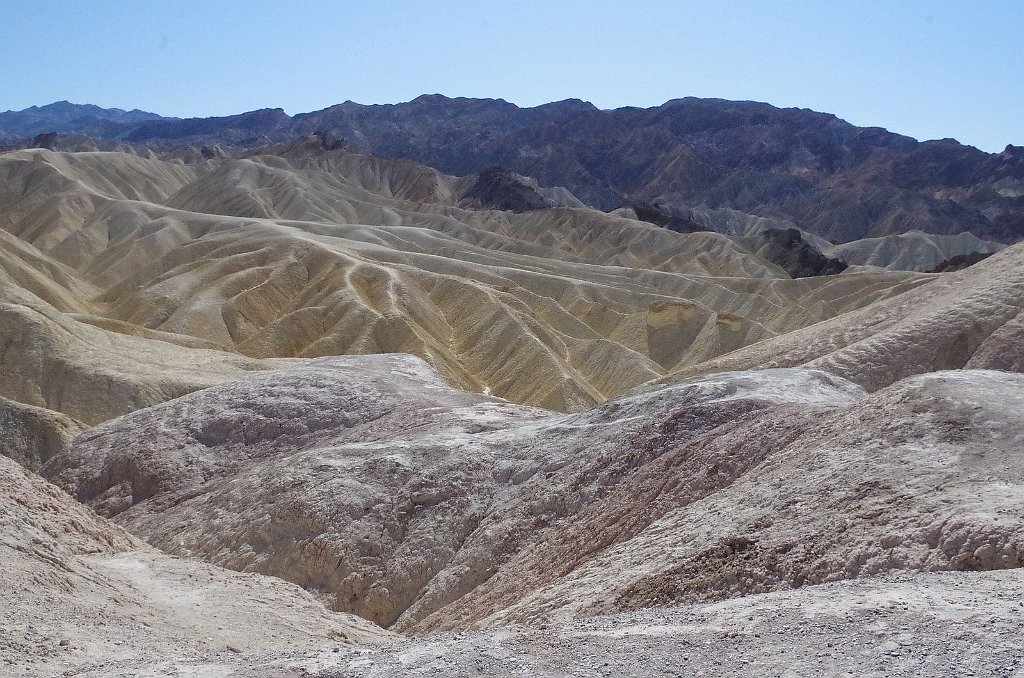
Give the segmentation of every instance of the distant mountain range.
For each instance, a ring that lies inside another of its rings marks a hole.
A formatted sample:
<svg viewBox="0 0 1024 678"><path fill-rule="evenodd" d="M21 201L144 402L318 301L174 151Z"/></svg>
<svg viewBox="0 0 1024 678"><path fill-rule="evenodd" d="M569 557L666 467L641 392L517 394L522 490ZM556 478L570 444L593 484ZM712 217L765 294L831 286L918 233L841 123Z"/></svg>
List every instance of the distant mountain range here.
<svg viewBox="0 0 1024 678"><path fill-rule="evenodd" d="M116 108L103 108L89 104L74 104L67 101L60 101L48 105L31 107L20 111L7 111L0 114L0 133L9 138L27 138L50 132L67 133L78 133L101 138L115 138L124 133L125 127L149 120L174 120L156 114L138 110L127 111Z"/></svg>
<svg viewBox="0 0 1024 678"><path fill-rule="evenodd" d="M601 110L589 103L572 99L525 109L499 99L472 99L425 95L403 104L369 105L346 102L320 111L290 116L281 109L265 109L224 117L176 119L136 110L109 109L63 102L0 114L0 137L7 143L49 132L81 135L139 146L225 145L252 148L316 133L379 155L410 159L462 176L498 166L536 179L542 187L564 186L586 204L605 210L636 203L654 206L668 218L690 220L694 210L734 210L783 222L838 243L917 231L936 234L972 233L982 238L1010 243L1024 239L1024 147L1008 145L1002 153L990 154L949 139L922 142L878 128L859 128L832 115L804 109L781 109L763 103L690 98L674 100L657 107Z"/></svg>

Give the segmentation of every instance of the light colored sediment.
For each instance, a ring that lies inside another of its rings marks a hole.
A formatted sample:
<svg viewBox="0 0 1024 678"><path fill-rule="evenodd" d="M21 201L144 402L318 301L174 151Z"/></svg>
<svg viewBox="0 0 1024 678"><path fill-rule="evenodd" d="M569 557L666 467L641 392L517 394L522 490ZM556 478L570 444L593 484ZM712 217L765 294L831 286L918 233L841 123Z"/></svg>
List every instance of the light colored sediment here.
<svg viewBox="0 0 1024 678"><path fill-rule="evenodd" d="M413 163L312 147L306 140L239 159L217 159L194 164L108 152L58 153L37 149L0 154L2 236L14 244L0 255L0 288L28 294L79 322L134 336L222 349L258 359L408 351L429 361L454 385L564 412L582 410L640 383L923 284L931 278L912 273L869 270L858 274L792 280L779 268L719 233L678 234L643 222L581 208L542 209L521 214L459 208L466 181ZM110 407L94 416L60 410L89 422L113 416ZM687 308L687 313L661 314L666 307Z"/></svg>
<svg viewBox="0 0 1024 678"><path fill-rule="evenodd" d="M914 230L902 234L863 239L825 247L821 250L829 256L839 258L851 265L865 265L897 270L931 271L944 261L958 255L965 255L976 252L993 253L1004 249L1006 245L996 242L983 240L969 232L952 235L932 234Z"/></svg>
<svg viewBox="0 0 1024 678"><path fill-rule="evenodd" d="M35 471L50 458L63 451L68 447L72 439L86 428L84 424L52 410L28 405L0 397L0 455L10 458L31 471Z"/></svg>
<svg viewBox="0 0 1024 678"><path fill-rule="evenodd" d="M451 389L414 357L382 356L323 359L300 367L218 386L95 427L46 465L42 472L86 503L165 550L231 567L274 574L317 592L329 605L401 629L427 631L567 619L660 604L726 597L901 570L993 569L1018 567L1024 557L1024 469L1020 455L1024 376L988 371L944 372L910 378L870 396L848 381L810 370L774 370L714 375L630 394L578 415L554 415Z"/></svg>
<svg viewBox="0 0 1024 678"><path fill-rule="evenodd" d="M60 312L24 290L0 289L0 396L26 404L55 411L90 425L255 371L270 369L288 364L285 360L257 360L221 349L207 348L192 338L141 331L130 334L110 331Z"/></svg>
<svg viewBox="0 0 1024 678"><path fill-rule="evenodd" d="M699 374L730 370L801 366L822 369L844 377L874 391L908 376L946 369L993 369L1020 372L1024 368L1024 247L1018 243L965 270L936 276L934 281L916 289L802 329L749 346L697 366L684 368L666 378L666 382Z"/></svg>
<svg viewBox="0 0 1024 678"><path fill-rule="evenodd" d="M362 619L326 611L316 600L293 585L255 574L240 574L201 563L164 555L70 498L65 493L6 458L0 457L0 630L0 674L24 676L53 676L101 661L145 659L149 661L185 654L215 652L252 652L285 646L315 648L328 644L366 642L389 637L387 633Z"/></svg>

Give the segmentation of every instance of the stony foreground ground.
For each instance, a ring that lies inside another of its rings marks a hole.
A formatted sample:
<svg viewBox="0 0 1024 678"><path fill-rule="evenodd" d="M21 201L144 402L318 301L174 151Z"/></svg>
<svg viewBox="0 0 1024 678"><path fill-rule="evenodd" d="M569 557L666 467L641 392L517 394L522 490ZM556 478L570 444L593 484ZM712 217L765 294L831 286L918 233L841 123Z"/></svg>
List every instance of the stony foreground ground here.
<svg viewBox="0 0 1024 678"><path fill-rule="evenodd" d="M219 676L235 678L275 677L438 676L799 676L1024 676L1024 571L1010 570L979 573L936 573L840 582L785 592L756 595L716 603L647 610L553 625L450 634L356 647L346 646L325 647L322 651L249 654L224 653L153 662L144 659L98 665L68 674L79 676Z"/></svg>

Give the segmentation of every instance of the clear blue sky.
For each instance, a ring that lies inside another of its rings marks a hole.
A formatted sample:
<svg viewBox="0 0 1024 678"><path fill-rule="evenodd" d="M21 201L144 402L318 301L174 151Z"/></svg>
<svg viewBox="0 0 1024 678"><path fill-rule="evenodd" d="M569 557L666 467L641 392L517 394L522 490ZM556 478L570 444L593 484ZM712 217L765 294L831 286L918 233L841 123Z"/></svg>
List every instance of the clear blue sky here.
<svg viewBox="0 0 1024 678"><path fill-rule="evenodd" d="M262 107L281 107L290 113L314 110L349 99L364 103L392 103L435 92L451 96L500 97L523 106L578 96L604 108L628 105L650 106L685 95L755 100L832 112L858 125L875 125L923 139L951 137L993 152L1010 143L1024 145L1024 0L900 1L693 1L477 1L143 0L0 0L0 111L63 100L183 116L224 115Z"/></svg>

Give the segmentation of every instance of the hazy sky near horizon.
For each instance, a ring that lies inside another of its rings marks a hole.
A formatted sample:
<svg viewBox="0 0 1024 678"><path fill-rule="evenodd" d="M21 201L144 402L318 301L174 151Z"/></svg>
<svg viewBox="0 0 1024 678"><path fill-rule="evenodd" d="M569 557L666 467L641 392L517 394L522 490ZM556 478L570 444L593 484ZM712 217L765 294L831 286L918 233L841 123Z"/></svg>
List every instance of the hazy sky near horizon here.
<svg viewBox="0 0 1024 678"><path fill-rule="evenodd" d="M65 100L111 107L136 108L179 117L226 115L264 107L281 107L293 115L349 100L372 104L405 101L424 93L501 98L523 106L576 97L606 108L655 105L682 96L746 99L831 112L857 125L878 126L922 139L951 137L993 152L1010 143L1024 146L1024 0L916 0L817 2L798 0L733 1L635 0L631 2L558 0L477 1L149 0L4 0L0 5L0 111Z"/></svg>

